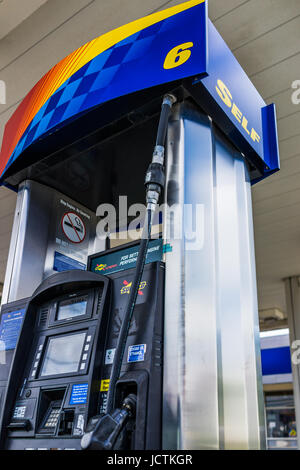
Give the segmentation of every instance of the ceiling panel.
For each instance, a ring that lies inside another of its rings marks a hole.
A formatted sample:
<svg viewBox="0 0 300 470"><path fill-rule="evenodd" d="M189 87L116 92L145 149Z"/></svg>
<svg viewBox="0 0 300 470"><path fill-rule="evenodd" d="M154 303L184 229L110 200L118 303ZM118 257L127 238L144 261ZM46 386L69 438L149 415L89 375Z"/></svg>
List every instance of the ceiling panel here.
<svg viewBox="0 0 300 470"><path fill-rule="evenodd" d="M279 183L284 183L284 185L288 185L289 181L289 178L296 176L300 177L300 155L298 155L289 159L281 159L281 171L274 174L265 180L261 186L258 191L253 191L253 195L254 195L253 199L256 202L260 202L263 194L262 188L264 187L268 188L271 184L273 186ZM291 188L288 188L287 192L291 192Z"/></svg>
<svg viewBox="0 0 300 470"><path fill-rule="evenodd" d="M22 27L16 29L9 37L4 37L0 43L0 71L6 66L17 59L20 55L30 51L38 42L40 42L50 34L54 34L58 29L63 28L65 23L72 20L72 17L81 13L83 9L91 3L91 0L52 0L42 6L23 22ZM20 3L23 0L16 0ZM22 2L26 4L27 0Z"/></svg>
<svg viewBox="0 0 300 470"><path fill-rule="evenodd" d="M237 49L235 52L236 57L245 68L250 77L256 73L267 69L285 60L295 54L300 52L300 16L297 16L296 18L263 35L252 41L248 44Z"/></svg>
<svg viewBox="0 0 300 470"><path fill-rule="evenodd" d="M214 22L218 19L220 19L224 17L229 13L234 10L238 10L245 4L249 3L249 0L209 0L208 3L208 10L210 19Z"/></svg>
<svg viewBox="0 0 300 470"><path fill-rule="evenodd" d="M287 50L286 58L275 64L265 70L256 72L251 76L251 80L264 97L267 99L274 97L279 93L291 89L292 82L299 77L300 63L300 52L290 57Z"/></svg>
<svg viewBox="0 0 300 470"><path fill-rule="evenodd" d="M282 195L290 192L299 188L299 182L300 178L299 173L290 176L287 178L282 178L278 176L279 179L273 178L272 184L267 184L256 190L253 194L253 198L254 204L257 199L261 199L272 198L277 195Z"/></svg>
<svg viewBox="0 0 300 470"><path fill-rule="evenodd" d="M277 243L278 240L286 241L290 242L295 235L299 238L300 216L300 209L296 206L289 206L284 210L280 209L272 211L267 214L254 215L254 220L256 225L255 234L256 238L260 237L262 241L262 247L265 240L263 239L269 239L273 243ZM261 250L260 245L256 249ZM283 237L284 232L285 233L284 240Z"/></svg>
<svg viewBox="0 0 300 470"><path fill-rule="evenodd" d="M294 136L294 137L279 141L279 145L280 155L283 160L283 158L285 159L292 158L298 155L300 150L300 131L299 134Z"/></svg>
<svg viewBox="0 0 300 470"><path fill-rule="evenodd" d="M300 4L299 0L288 0L288 9L287 3L281 0L254 0L243 3L240 7L235 9L219 20L215 20L215 24L222 36L227 38L227 43L232 50L235 51L245 45L277 28L300 14ZM228 4L225 0L224 4Z"/></svg>
<svg viewBox="0 0 300 470"><path fill-rule="evenodd" d="M293 191L286 191L283 195L273 196L270 198L265 198L262 190L256 193L256 201L254 201L254 216L261 214L265 214L270 213L274 211L278 211L280 209L284 209L289 206L293 205L297 206L300 202L300 188ZM256 230L260 227L256 227L255 226Z"/></svg>
<svg viewBox="0 0 300 470"><path fill-rule="evenodd" d="M292 95L295 91L295 89L291 89L291 85L293 81L292 79L288 88L271 97L266 99L267 104L274 103L276 104L277 113L277 117L278 121L285 117L293 114L300 111L300 104L296 105L292 100ZM300 94L297 96L300 97Z"/></svg>
<svg viewBox="0 0 300 470"><path fill-rule="evenodd" d="M18 26L22 22L27 18L36 10L48 0L27 0L23 1L17 0L0 0L0 39L1 39Z"/></svg>
<svg viewBox="0 0 300 470"><path fill-rule="evenodd" d="M281 140L285 140L294 136L299 135L300 127L300 112L299 108L295 105L295 114L293 114L279 120L278 121L278 129L279 139Z"/></svg>

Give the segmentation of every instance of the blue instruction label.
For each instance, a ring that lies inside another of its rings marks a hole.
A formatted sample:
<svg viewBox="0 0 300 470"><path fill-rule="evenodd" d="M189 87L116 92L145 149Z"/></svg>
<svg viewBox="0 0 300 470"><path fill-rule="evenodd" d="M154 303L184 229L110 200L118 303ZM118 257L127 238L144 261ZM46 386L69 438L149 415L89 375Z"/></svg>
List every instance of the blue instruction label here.
<svg viewBox="0 0 300 470"><path fill-rule="evenodd" d="M6 313L2 314L0 326L0 351L9 350L15 349L19 336L20 331L22 324L24 315L26 310L25 309L21 309L14 312Z"/></svg>
<svg viewBox="0 0 300 470"><path fill-rule="evenodd" d="M84 383L80 384L75 384L72 386L72 390L69 404L71 405L84 404L87 402L88 384L89 383Z"/></svg>
<svg viewBox="0 0 300 470"><path fill-rule="evenodd" d="M128 357L127 362L131 363L136 362L140 362L144 361L144 359L146 351L146 344L140 344L142 345L137 345L129 346L128 351Z"/></svg>
<svg viewBox="0 0 300 470"><path fill-rule="evenodd" d="M58 272L77 269L78 270L83 270L87 269L85 264L80 262L75 259L69 257L58 252L55 252L53 269Z"/></svg>

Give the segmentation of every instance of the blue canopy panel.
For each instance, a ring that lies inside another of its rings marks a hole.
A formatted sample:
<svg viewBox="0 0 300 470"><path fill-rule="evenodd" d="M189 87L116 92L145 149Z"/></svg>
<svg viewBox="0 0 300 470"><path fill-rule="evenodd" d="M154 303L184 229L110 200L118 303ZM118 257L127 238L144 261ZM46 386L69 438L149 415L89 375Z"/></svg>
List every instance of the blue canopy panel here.
<svg viewBox="0 0 300 470"><path fill-rule="evenodd" d="M192 0L163 11L153 14L112 31L86 44L64 59L47 73L27 95L6 125L0 157L0 183L17 187L23 171L74 140L115 121L142 104L175 89L181 88L183 96L190 94L213 119L221 129L244 155L255 170L252 174L253 183L280 169L275 110L274 105L267 106L207 17L207 2L203 0Z"/></svg>

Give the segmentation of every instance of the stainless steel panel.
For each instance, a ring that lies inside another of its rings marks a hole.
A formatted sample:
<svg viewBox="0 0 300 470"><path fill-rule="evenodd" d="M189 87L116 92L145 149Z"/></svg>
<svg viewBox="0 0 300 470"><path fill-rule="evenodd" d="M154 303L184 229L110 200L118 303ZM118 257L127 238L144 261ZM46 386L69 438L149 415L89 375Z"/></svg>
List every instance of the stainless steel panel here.
<svg viewBox="0 0 300 470"><path fill-rule="evenodd" d="M252 212L250 185L246 166L243 158L228 145L222 135L213 129L214 136L216 165L215 170L215 200L217 271L217 289L219 327L221 332L222 383L224 419L224 449L253 449L265 446L264 436L261 432L264 426L264 415L259 342L259 330L254 250Z"/></svg>
<svg viewBox="0 0 300 470"><path fill-rule="evenodd" d="M19 188L14 221L3 292L2 303L10 302L31 296L34 291L45 277L55 273L53 269L54 255L56 251L84 264L87 262L87 257L92 251L95 239L95 231L96 219L95 214L56 191L39 183L27 180L22 183ZM73 244L62 234L61 224L63 213L74 209L85 220L86 230L86 236L82 243Z"/></svg>
<svg viewBox="0 0 300 470"><path fill-rule="evenodd" d="M168 137L167 188L166 202L171 203L175 199L178 204L175 223L182 228L182 240L174 240L170 235L170 217L165 217L165 242L171 244L173 250L166 254L164 407L163 427L164 448L199 449L256 449L265 447L263 398L261 381L258 318L250 184L245 162L214 127L209 117L201 113L191 105L178 106L170 125ZM195 237L193 242L189 233L194 231Z"/></svg>
<svg viewBox="0 0 300 470"><path fill-rule="evenodd" d="M37 185L29 181L26 181L21 184L19 189L14 221L11 240L4 286L4 295L2 301L4 303L15 301L32 295L33 291L43 279L45 256L45 252L47 248L49 216L49 204L48 202L49 194L47 190L41 191Z"/></svg>
<svg viewBox="0 0 300 470"><path fill-rule="evenodd" d="M182 212L184 199L182 189L184 185L184 140L178 137L184 135L183 122L178 117L170 123L168 135L168 158L166 175L167 183L167 188L165 205L171 207L170 211L165 210L163 215L164 221L164 243L172 243L172 251L165 255L166 267L165 286L166 290L165 305L164 375L163 440L163 449L176 449L181 447L181 436L179 432L182 418L183 376L184 338L183 318L184 308L184 268L183 264L184 254L184 248L182 218ZM178 233L178 238L174 239L174 231ZM181 108L177 107L178 113Z"/></svg>

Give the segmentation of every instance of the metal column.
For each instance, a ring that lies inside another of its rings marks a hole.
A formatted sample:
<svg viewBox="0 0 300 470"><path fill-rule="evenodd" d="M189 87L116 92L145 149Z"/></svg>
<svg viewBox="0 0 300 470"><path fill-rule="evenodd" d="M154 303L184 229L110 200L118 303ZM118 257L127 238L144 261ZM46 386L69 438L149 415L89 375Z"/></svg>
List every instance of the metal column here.
<svg viewBox="0 0 300 470"><path fill-rule="evenodd" d="M256 449L265 448L265 427L259 341L259 329L256 284L251 195L250 184L246 164L241 154L234 149L212 123L210 119L191 104L186 103L179 106L169 128L168 139L167 186L166 203L173 208L165 213L164 242L170 245L166 255L165 340L164 374L163 449Z"/></svg>
<svg viewBox="0 0 300 470"><path fill-rule="evenodd" d="M297 355L297 349L299 350L300 342L299 344L300 336L300 276L296 276L285 279L285 285L286 301L288 321L290 340L292 360L293 386L296 417L298 447L300 450L300 377L299 352ZM293 354L295 354L295 359L294 361Z"/></svg>

